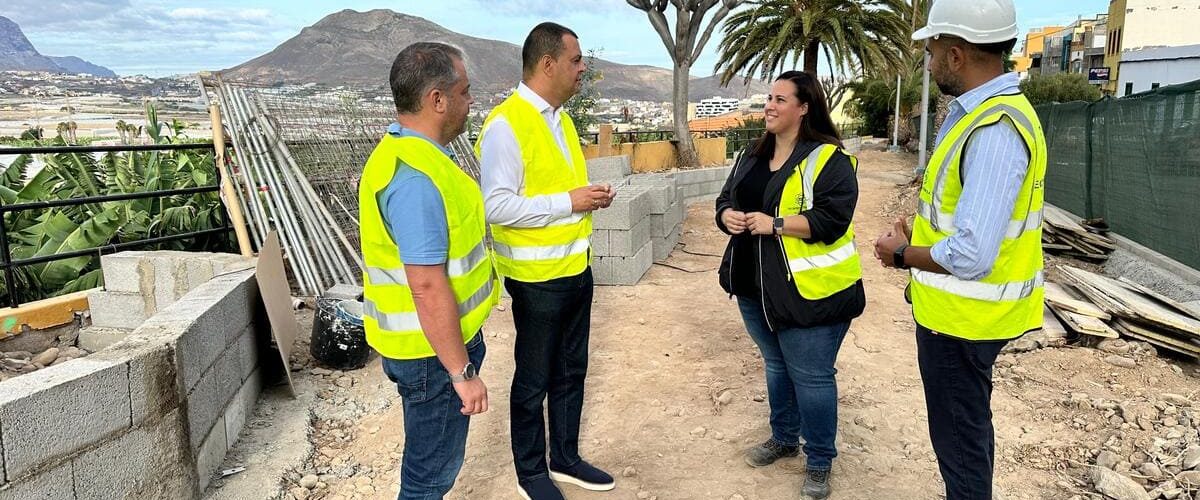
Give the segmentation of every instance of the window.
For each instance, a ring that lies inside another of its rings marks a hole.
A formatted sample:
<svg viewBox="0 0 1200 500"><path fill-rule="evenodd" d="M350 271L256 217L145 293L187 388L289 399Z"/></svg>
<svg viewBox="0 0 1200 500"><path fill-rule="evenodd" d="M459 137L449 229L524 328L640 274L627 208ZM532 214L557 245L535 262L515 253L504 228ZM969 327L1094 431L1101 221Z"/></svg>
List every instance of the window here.
<svg viewBox="0 0 1200 500"><path fill-rule="evenodd" d="M1161 85L1157 82L1151 84L1151 90L1154 90L1159 88L1160 86Z"/></svg>
<svg viewBox="0 0 1200 500"><path fill-rule="evenodd" d="M1127 82L1125 85L1125 90L1124 95L1127 96L1133 93L1133 82Z"/></svg>

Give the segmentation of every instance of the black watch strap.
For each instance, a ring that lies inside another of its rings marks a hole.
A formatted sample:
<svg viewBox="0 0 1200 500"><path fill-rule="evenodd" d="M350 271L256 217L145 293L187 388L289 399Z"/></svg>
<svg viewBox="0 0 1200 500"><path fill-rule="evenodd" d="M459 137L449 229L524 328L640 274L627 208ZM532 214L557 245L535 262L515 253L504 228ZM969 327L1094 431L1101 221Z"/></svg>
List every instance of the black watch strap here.
<svg viewBox="0 0 1200 500"><path fill-rule="evenodd" d="M909 245L908 243L904 243L897 248L894 252L893 256L894 262L894 266L899 269L908 269L909 267L905 261L905 252Z"/></svg>

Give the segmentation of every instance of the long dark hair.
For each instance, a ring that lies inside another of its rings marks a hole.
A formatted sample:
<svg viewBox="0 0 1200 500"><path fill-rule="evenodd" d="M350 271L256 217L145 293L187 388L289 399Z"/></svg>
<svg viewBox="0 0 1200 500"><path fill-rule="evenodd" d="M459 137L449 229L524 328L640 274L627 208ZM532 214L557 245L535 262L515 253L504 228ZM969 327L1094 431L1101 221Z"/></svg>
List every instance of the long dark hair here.
<svg viewBox="0 0 1200 500"><path fill-rule="evenodd" d="M801 119L798 137L799 141L819 142L843 147L839 134L831 118L827 100L820 84L815 77L808 73L800 71L787 71L780 75L775 81L786 80L791 81L796 87L795 95L801 103L807 103L809 107L808 113ZM756 142L752 152L752 156L759 157L768 157L774 154L776 142L775 134L766 131L763 136Z"/></svg>

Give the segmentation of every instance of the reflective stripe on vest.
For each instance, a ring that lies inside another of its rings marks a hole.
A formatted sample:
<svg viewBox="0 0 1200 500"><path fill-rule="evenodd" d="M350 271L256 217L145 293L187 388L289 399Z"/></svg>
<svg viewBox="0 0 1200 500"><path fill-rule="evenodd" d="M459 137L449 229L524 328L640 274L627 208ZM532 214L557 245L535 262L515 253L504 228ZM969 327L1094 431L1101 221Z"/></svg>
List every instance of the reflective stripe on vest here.
<svg viewBox="0 0 1200 500"><path fill-rule="evenodd" d="M852 240L846 244L834 249L827 254L790 259L788 262L791 272L795 273L834 266L852 258L857 255L856 246Z"/></svg>
<svg viewBox="0 0 1200 500"><path fill-rule="evenodd" d="M381 329L393 331L410 331L422 329L416 311L387 313L380 311L374 301L370 299L364 299L364 315L369 316L377 322ZM485 285L463 301L458 303L457 309L460 316L466 316L480 306L488 303L493 291L493 282L489 280Z"/></svg>
<svg viewBox="0 0 1200 500"><path fill-rule="evenodd" d="M932 205L922 200L918 200L918 214L929 220L931 224L941 232L954 234L957 230L953 220L953 216L949 214L939 213L934 210ZM1029 213L1025 219L1015 220L1010 220L1006 229L1005 238L1012 239L1020 237L1023 232L1042 229L1043 211L1039 210Z"/></svg>
<svg viewBox="0 0 1200 500"><path fill-rule="evenodd" d="M481 264L488 262L487 246L481 241L470 254L462 258L449 260L446 264L447 273L448 277L453 278L465 275ZM395 268L384 268L367 266L366 272L371 283L377 285L409 285L403 266Z"/></svg>
<svg viewBox="0 0 1200 500"><path fill-rule="evenodd" d="M1030 297L1035 289L1043 286L1043 272L1039 270L1032 279L1021 282L1013 282L994 284L962 280L949 275L913 269L912 274L913 279L919 283L971 299L994 302L1018 300Z"/></svg>
<svg viewBox="0 0 1200 500"><path fill-rule="evenodd" d="M555 245L535 247L527 246L511 247L506 244L498 242L493 243L496 254L500 256L519 261L534 261L563 259L570 256L586 252L589 247L589 239L583 238L566 245Z"/></svg>

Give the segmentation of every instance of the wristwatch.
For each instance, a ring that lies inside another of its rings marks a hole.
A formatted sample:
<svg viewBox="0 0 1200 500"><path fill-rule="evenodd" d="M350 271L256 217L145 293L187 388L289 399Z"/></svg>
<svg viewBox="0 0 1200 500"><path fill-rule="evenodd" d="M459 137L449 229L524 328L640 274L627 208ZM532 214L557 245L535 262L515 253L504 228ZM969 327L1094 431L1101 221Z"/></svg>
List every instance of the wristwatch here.
<svg viewBox="0 0 1200 500"><path fill-rule="evenodd" d="M462 383L477 378L478 374L476 366L469 361L464 367L461 374L457 375L451 373L450 376L452 383Z"/></svg>
<svg viewBox="0 0 1200 500"><path fill-rule="evenodd" d="M894 266L898 269L909 269L909 267L905 262L905 251L910 245L906 243L901 245L895 250L893 254L894 262Z"/></svg>
<svg viewBox="0 0 1200 500"><path fill-rule="evenodd" d="M775 235L782 235L784 227L784 222L785 224L784 218L780 217L776 217L773 221L773 231Z"/></svg>

